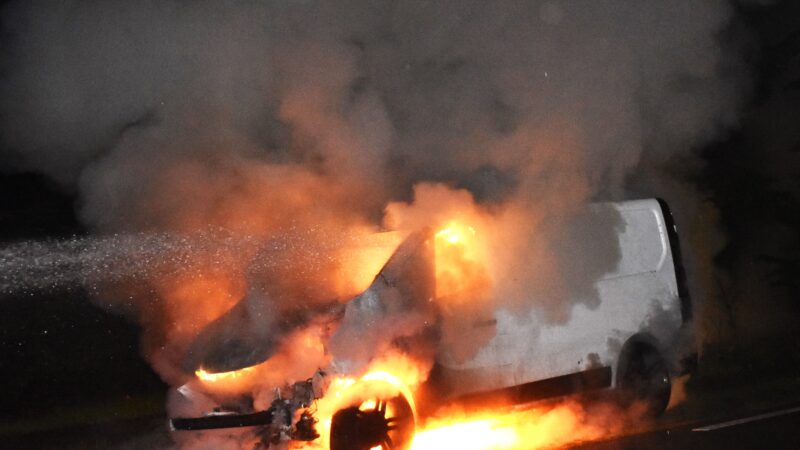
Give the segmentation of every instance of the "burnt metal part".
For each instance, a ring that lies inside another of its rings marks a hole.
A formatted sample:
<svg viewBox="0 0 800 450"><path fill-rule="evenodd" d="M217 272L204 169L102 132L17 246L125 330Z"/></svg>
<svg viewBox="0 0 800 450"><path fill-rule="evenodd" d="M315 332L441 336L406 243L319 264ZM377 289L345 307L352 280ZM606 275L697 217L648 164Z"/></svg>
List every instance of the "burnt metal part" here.
<svg viewBox="0 0 800 450"><path fill-rule="evenodd" d="M309 407L315 398L313 379L309 378L303 382L297 382L292 385L292 392L291 397L293 402L299 405L299 407ZM324 377L324 372L319 371L318 373L321 373Z"/></svg>
<svg viewBox="0 0 800 450"><path fill-rule="evenodd" d="M176 430L197 430L250 427L260 426L265 428L259 433L269 442L275 442L289 438L306 441L313 440L320 437L315 428L317 420L309 410L302 411L296 424L292 427L292 420L298 410L308 407L313 401L313 392L312 379L292 384L292 392L296 395L290 399L276 398L267 410L245 414L230 414L218 413L208 416L193 418L175 418L170 421L171 429Z"/></svg>
<svg viewBox="0 0 800 450"><path fill-rule="evenodd" d="M211 415L203 417L191 418L174 418L170 421L172 429L177 430L201 430L227 428L233 428L271 425L273 418L273 411L271 407L269 410L246 414L227 414Z"/></svg>
<svg viewBox="0 0 800 450"><path fill-rule="evenodd" d="M309 411L303 411L292 433L292 438L301 441L312 441L320 437L319 433L316 430L315 426L318 421Z"/></svg>
<svg viewBox="0 0 800 450"><path fill-rule="evenodd" d="M307 411L302 412L294 428L280 424L286 420L285 414L288 410L277 410L272 407L264 411L246 414L219 414L193 418L175 418L170 420L172 430L185 431L191 431L230 428L257 427L272 427L290 429L290 434L292 439L303 441L311 441L320 437L315 427L318 421L311 412ZM278 433L273 433L268 430L267 435L279 434L280 430L274 430Z"/></svg>

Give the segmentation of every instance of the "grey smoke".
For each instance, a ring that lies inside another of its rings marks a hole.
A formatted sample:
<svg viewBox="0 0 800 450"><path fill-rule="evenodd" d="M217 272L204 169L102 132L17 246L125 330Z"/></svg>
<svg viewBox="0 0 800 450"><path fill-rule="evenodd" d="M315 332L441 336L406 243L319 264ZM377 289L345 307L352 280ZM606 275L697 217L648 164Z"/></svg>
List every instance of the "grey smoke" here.
<svg viewBox="0 0 800 450"><path fill-rule="evenodd" d="M342 168L380 186L391 177L389 195L407 195L410 183L421 179L467 182L487 167L511 173L538 136L568 123L579 131L578 149L595 192L620 191L625 177L644 156L685 153L734 119L739 75L725 72L728 62L717 38L732 14L727 1L692 2L629 1L455 2L196 2L190 6L177 2L67 2L27 1L6 6L3 17L8 38L2 89L3 137L22 167L42 171L80 190L85 200L84 216L90 224L124 226L119 220L130 207L141 207L143 190L177 159L224 165L240 158L254 163L305 164L323 172Z"/></svg>
<svg viewBox="0 0 800 450"><path fill-rule="evenodd" d="M661 195L680 204L691 242L705 240L706 219L688 220L703 207L694 189L675 177L671 167L696 164L692 150L735 123L743 76L734 55L719 40L733 13L728 1L597 0L593 1L262 1L134 2L18 1L3 10L4 53L0 91L0 131L8 159L19 169L43 172L81 196L80 217L99 232L182 232L211 224L266 240L297 224L377 224L388 201L410 200L414 183L437 181L468 189L489 209L511 206L540 215L543 235L559 239L585 202L625 198L633 192ZM593 276L613 268L613 244L591 259L609 267L593 267ZM713 245L689 259L697 273L710 263ZM543 305L554 320L563 320L571 305ZM593 279L576 284L584 289Z"/></svg>

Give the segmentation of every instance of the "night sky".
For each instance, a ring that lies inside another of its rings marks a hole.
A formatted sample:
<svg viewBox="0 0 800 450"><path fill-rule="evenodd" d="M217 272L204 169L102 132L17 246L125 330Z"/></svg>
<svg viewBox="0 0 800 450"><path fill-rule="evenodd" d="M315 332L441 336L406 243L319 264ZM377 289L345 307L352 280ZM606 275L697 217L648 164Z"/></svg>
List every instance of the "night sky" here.
<svg viewBox="0 0 800 450"><path fill-rule="evenodd" d="M780 342L781 348L800 348L800 328L792 325L800 323L800 123L800 1L786 0L764 6L748 1L737 6L736 18L721 38L740 47L751 81L743 94L746 99L738 123L695 151L703 164L688 171L678 166L675 171L699 188L705 200L716 206L727 241L714 260L725 276L719 281L729 295L719 320L735 330L727 344L732 348L742 343ZM166 386L139 355L140 330L135 323L94 306L80 287L49 292L34 291L0 296L0 385L5 386L0 419L40 414L53 408L166 391ZM79 218L80 199L76 192L38 172L19 168L9 139L0 138L0 246L27 240L61 239L91 233ZM771 325L772 315L762 311L776 310L783 319ZM740 299L745 296L761 296L756 301ZM4 29L2 39L9 39Z"/></svg>

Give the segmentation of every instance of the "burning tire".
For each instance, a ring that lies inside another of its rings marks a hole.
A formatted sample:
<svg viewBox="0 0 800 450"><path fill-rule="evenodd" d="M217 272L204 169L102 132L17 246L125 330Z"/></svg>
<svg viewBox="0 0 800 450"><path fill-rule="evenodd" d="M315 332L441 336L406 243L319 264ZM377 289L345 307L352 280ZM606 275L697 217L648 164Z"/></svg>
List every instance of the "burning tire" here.
<svg viewBox="0 0 800 450"><path fill-rule="evenodd" d="M651 344L640 341L629 341L625 346L621 354L617 377L617 384L622 393L624 403L629 404L635 401L645 402L647 406L647 414L656 416L664 412L668 404L671 392L671 384L669 368L666 362L657 349Z"/></svg>
<svg viewBox="0 0 800 450"><path fill-rule="evenodd" d="M367 450L377 447L387 450L404 450L409 448L414 434L415 426L414 412L411 403L401 394L388 400L380 398L366 400L359 405L342 409L336 412L332 418L330 436L330 450Z"/></svg>

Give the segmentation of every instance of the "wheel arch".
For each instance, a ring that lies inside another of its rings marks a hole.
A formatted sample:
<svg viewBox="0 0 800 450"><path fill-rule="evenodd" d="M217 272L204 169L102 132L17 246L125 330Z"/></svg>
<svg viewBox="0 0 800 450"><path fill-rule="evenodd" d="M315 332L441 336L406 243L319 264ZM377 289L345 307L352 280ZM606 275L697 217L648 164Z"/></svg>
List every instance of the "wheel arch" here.
<svg viewBox="0 0 800 450"><path fill-rule="evenodd" d="M628 338L622 346L612 366L613 370L613 387L619 386L619 378L626 368L631 356L644 347L652 348L663 356L663 350L661 345L657 338L648 332L640 332L634 334Z"/></svg>
<svg viewBox="0 0 800 450"><path fill-rule="evenodd" d="M622 405L627 406L637 402L644 402L646 416L655 417L663 413L667 408L672 392L672 370L664 357L663 350L659 344L658 340L648 333L637 333L629 338L623 346L617 361L617 371L614 377L614 386L617 391Z"/></svg>

